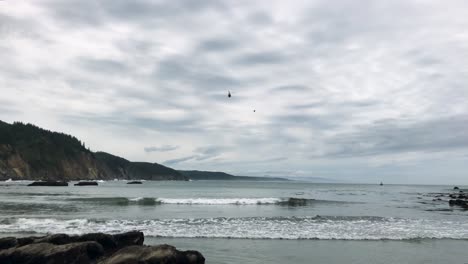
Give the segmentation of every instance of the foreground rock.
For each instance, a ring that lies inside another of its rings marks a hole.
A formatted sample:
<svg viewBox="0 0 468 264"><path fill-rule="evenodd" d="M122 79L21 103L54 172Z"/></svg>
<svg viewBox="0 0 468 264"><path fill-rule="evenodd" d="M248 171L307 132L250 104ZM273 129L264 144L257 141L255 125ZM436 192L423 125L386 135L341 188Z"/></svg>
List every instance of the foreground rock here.
<svg viewBox="0 0 468 264"><path fill-rule="evenodd" d="M28 184L28 186L68 186L68 182L54 181L39 181Z"/></svg>
<svg viewBox="0 0 468 264"><path fill-rule="evenodd" d="M98 186L98 183L93 181L81 181L83 182L79 182L75 184L73 185L75 186Z"/></svg>
<svg viewBox="0 0 468 264"><path fill-rule="evenodd" d="M180 251L171 245L148 246L143 245L144 237L143 233L137 231L114 235L100 233L95 233L78 236L71 236L63 234L59 234L42 237L36 237L16 238L12 237L6 238L0 238L0 263L5 264L56 264L60 263L75 264L154 264L158 263L173 264L204 264L205 260L201 253L194 251Z"/></svg>
<svg viewBox="0 0 468 264"><path fill-rule="evenodd" d="M199 263L205 263L204 257L197 251L178 251L175 247L168 245L159 245L157 246L150 246L146 247L140 246L132 246L121 249L105 260L99 263L106 264L141 264L178 263L182 264Z"/></svg>

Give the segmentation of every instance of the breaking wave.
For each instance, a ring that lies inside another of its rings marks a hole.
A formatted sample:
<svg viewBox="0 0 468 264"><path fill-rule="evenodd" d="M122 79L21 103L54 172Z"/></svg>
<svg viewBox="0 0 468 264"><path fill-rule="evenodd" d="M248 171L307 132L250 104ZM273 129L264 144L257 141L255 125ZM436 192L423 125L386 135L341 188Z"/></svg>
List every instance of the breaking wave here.
<svg viewBox="0 0 468 264"><path fill-rule="evenodd" d="M138 197L134 198L116 197L93 197L91 198L73 198L68 200L73 201L112 205L156 205L163 204L186 205L274 205L297 206L303 206L314 203L343 203L345 202L297 198L158 198Z"/></svg>
<svg viewBox="0 0 468 264"><path fill-rule="evenodd" d="M0 221L0 233L38 233L57 233L80 234L94 232L119 233L134 230L143 231L149 237L194 238L223 238L246 239L290 239L294 240L303 239L338 240L405 240L428 239L449 239L468 240L468 222L463 222L411 219L372 217L350 217L315 216L317 217L269 217L217 218L179 219L129 220L106 220L74 219L68 220L48 218L29 218L7 219Z"/></svg>

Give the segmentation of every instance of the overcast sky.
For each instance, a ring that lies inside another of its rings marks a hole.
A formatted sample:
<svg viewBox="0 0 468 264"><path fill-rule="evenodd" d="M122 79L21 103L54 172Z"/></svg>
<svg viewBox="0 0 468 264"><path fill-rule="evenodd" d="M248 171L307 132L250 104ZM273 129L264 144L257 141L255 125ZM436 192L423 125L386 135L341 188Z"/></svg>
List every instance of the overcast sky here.
<svg viewBox="0 0 468 264"><path fill-rule="evenodd" d="M427 183L468 184L468 0L437 1L405 0L379 1L359 0L257 1L180 0L160 1L138 0L32 0L28 1L4 0L0 2L0 120L29 122L45 128L75 135L94 151L106 151L132 160L156 162L178 169L218 170L239 175L313 177L322 177L354 182Z"/></svg>

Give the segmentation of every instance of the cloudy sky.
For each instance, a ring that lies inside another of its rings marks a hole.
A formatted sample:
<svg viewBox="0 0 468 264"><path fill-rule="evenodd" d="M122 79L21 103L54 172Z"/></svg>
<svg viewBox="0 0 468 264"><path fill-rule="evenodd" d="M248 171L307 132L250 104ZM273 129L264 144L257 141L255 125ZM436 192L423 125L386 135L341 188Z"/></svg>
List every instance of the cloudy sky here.
<svg viewBox="0 0 468 264"><path fill-rule="evenodd" d="M426 183L468 184L468 2L463 0L439 1L422 0L362 1L352 0L265 1L181 0L161 1L139 0L32 0L28 1L2 0L0 4L0 120L30 122L45 128L72 134L84 141L93 151L102 150L133 160L156 162L179 169L219 170L239 175L310 177L321 177L353 182ZM226 97L229 90L233 98Z"/></svg>

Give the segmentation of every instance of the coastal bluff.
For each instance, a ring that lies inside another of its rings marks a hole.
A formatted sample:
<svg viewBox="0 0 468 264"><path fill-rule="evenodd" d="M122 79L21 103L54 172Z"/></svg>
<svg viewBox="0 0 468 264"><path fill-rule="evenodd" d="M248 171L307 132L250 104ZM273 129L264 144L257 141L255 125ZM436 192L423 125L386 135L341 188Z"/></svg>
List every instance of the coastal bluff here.
<svg viewBox="0 0 468 264"><path fill-rule="evenodd" d="M16 122L11 124L0 121L0 181L8 180L59 181L86 180L111 180L115 179L136 180L189 180L183 174L173 169L157 163L141 162L135 162L104 152L93 152L82 142L73 136L43 129L31 124Z"/></svg>
<svg viewBox="0 0 468 264"><path fill-rule="evenodd" d="M185 251L179 251L175 247L168 245L147 246L143 244L144 240L144 236L143 232L133 231L125 233L112 235L101 233L94 233L72 236L64 234L57 234L39 237L28 237L18 238L12 237L0 238L0 263L5 264L56 264L60 263L75 264L154 264L158 263L173 264L205 264L205 259L200 252L191 250Z"/></svg>

